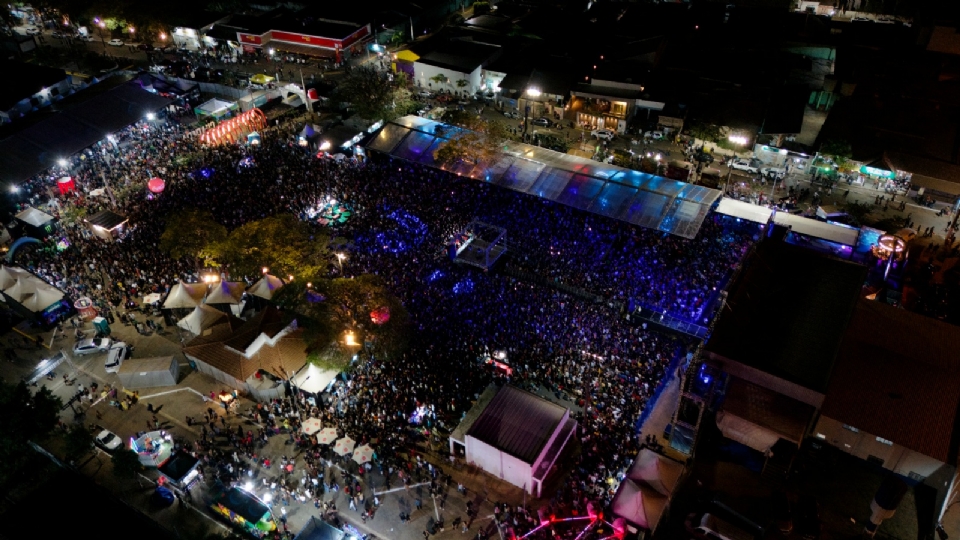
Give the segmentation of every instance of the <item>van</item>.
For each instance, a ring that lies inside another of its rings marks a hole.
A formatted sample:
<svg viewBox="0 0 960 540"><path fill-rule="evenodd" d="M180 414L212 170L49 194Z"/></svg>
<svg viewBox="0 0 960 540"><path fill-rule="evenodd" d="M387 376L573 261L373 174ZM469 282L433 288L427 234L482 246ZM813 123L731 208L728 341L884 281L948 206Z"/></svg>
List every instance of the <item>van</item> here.
<svg viewBox="0 0 960 540"><path fill-rule="evenodd" d="M754 540L755 536L709 513L705 513L701 519L700 524L695 531L696 534L710 540Z"/></svg>

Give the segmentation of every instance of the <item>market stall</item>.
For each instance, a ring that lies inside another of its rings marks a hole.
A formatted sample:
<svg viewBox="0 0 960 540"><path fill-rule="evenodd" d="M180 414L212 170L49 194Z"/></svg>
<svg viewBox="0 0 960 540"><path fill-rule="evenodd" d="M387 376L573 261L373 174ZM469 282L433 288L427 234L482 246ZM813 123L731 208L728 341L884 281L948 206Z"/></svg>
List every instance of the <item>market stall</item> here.
<svg viewBox="0 0 960 540"><path fill-rule="evenodd" d="M137 439L131 438L130 445L130 449L137 453L141 464L146 467L155 468L162 466L171 457L174 446L172 436L165 431L152 431L141 434Z"/></svg>

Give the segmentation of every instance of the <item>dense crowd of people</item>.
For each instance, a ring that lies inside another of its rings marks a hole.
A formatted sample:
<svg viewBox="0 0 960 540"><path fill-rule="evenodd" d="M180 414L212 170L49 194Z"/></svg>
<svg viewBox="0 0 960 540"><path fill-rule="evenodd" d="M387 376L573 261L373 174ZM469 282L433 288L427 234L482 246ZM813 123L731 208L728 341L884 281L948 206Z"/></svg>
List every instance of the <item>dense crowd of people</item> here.
<svg viewBox="0 0 960 540"><path fill-rule="evenodd" d="M376 273L409 310L415 331L402 358L365 357L349 377L313 405L287 400L269 405L257 420L267 428L258 433L224 428L223 435L246 462L226 475L236 481L242 470L265 466L256 443L281 430L301 449L304 475L284 480L292 499L322 507L335 483L330 471L337 458L298 434L299 421L315 415L359 442L376 445L378 473L388 482L429 482L439 492L449 487L449 477L413 451L445 447L445 437L489 384L509 382L570 406L578 419L582 451L570 475L545 494L555 515L581 514L590 502L606 507L615 493L607 479L623 474L639 450L638 420L674 360L682 356L690 344L680 337L658 333L623 316L622 306L630 300L700 324L708 322L712 297L755 238L756 228L709 215L695 240L688 240L644 229L434 169L377 156L361 162L350 160L320 162L295 144L295 128L265 134L262 146L201 147L174 122L140 124L80 155L69 167L82 195L56 200L48 188L57 170L22 186L25 198L60 215L107 209L109 198L88 196L107 179L117 197L117 212L129 218L129 228L119 242L100 242L79 225L68 226L53 241L64 240L65 249L24 250L17 260L74 296L91 296L104 311L122 313L149 292L165 293L176 280L196 281L199 269L189 260L172 260L157 249L167 215L185 207L204 208L229 229L281 212L304 216L332 199L347 202L355 212L335 233L352 241L343 274ZM508 264L544 279L537 282L516 279L498 271L484 272L451 263L445 247L474 218L506 228L509 236ZM497 523L520 534L536 527L535 510L498 505ZM198 449L222 468L242 458L213 444L217 425L208 417ZM372 517L369 491L361 486L364 470L342 464L352 480L345 481L366 517ZM562 292L553 283L573 287L605 300L592 303ZM156 197L142 187L154 175L166 180L166 190ZM485 361L495 354L508 373ZM470 516L458 516L457 526L470 528ZM331 275L342 270L331 260Z"/></svg>

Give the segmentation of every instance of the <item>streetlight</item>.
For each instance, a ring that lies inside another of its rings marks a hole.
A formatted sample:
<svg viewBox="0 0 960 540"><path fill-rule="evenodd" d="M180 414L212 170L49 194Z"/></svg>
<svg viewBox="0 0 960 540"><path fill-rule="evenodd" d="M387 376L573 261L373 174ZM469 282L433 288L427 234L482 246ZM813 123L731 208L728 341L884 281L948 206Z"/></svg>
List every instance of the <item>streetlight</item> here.
<svg viewBox="0 0 960 540"><path fill-rule="evenodd" d="M165 32L161 32L160 31L159 38L161 41L165 41L167 36Z"/></svg>
<svg viewBox="0 0 960 540"><path fill-rule="evenodd" d="M152 121L156 119L156 115L152 112L150 112L146 114L146 118L148 121Z"/></svg>
<svg viewBox="0 0 960 540"><path fill-rule="evenodd" d="M68 163L66 159L60 158L57 162L60 167L65 169L66 167L67 169Z"/></svg>
<svg viewBox="0 0 960 540"><path fill-rule="evenodd" d="M98 18L96 18L95 21L99 29L99 34L101 38L101 42L103 46L105 50L104 30L106 26L104 22Z"/></svg>

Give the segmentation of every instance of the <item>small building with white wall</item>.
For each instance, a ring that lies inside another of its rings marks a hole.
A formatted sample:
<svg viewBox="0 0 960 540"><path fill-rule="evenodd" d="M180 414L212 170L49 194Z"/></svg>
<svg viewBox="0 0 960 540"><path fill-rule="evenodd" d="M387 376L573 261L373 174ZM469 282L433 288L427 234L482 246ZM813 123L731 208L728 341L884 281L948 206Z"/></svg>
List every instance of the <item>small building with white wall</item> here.
<svg viewBox="0 0 960 540"><path fill-rule="evenodd" d="M491 384L450 437L451 454L462 454L468 462L474 463L489 474L523 489L535 497L540 497L543 485L565 447L577 433L577 421L571 417L568 409L529 392L507 385L498 388Z"/></svg>
<svg viewBox="0 0 960 540"><path fill-rule="evenodd" d="M435 91L464 92L474 94L483 87L482 75L484 67L500 54L500 47L478 42L455 39L451 39L441 44L436 44L433 49L420 55L413 63L414 79L419 86ZM462 86L457 86L460 80L467 82ZM433 80L439 77L442 81Z"/></svg>

